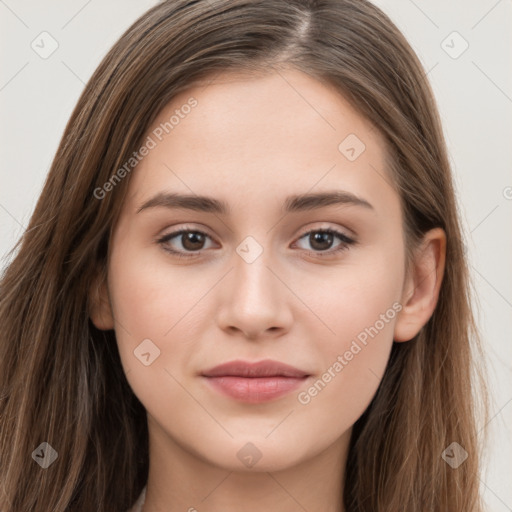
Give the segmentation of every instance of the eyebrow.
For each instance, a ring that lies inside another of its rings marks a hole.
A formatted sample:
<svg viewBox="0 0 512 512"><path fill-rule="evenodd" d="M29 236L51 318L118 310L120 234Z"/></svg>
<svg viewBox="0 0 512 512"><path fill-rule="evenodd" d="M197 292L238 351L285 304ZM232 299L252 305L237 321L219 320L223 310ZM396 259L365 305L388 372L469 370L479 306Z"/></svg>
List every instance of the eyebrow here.
<svg viewBox="0 0 512 512"><path fill-rule="evenodd" d="M180 194L176 193L168 193L160 192L145 202L138 208L137 213L149 208L160 207L186 209L194 211L219 214L222 215L229 215L231 211L229 204L221 200L206 196ZM347 205L360 206L369 209L374 209L372 205L364 199L359 197L348 191L330 191L324 192L293 195L286 198L283 207L283 211L288 213L312 210L318 209L332 205Z"/></svg>

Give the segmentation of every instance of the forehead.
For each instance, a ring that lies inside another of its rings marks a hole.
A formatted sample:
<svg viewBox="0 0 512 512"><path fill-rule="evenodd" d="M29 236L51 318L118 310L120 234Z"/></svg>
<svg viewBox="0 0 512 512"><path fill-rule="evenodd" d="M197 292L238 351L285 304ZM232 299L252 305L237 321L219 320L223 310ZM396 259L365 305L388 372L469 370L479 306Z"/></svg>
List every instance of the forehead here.
<svg viewBox="0 0 512 512"><path fill-rule="evenodd" d="M196 99L197 106L180 120L180 130L173 130L172 134L190 135L191 130L195 132L195 138L218 143L227 142L232 150L253 147L257 142L276 141L285 149L289 146L296 147L298 142L307 142L305 149L315 149L320 143L323 150L328 144L337 151L339 142L350 132L369 142L383 142L372 125L358 113L334 86L325 81L321 81L297 70L290 69L254 76L232 72L218 75L177 95L160 113L153 126L157 126L169 120L173 113L183 108L192 97ZM232 146L236 141L237 147Z"/></svg>
<svg viewBox="0 0 512 512"><path fill-rule="evenodd" d="M131 197L135 200L146 198L149 193L166 189L198 194L223 196L229 202L234 191L241 198L251 191L255 194L265 192L266 197L302 193L315 187L315 191L342 187L358 195L378 196L383 187L390 188L391 179L387 175L385 164L386 147L382 136L333 86L295 70L282 70L257 76L237 73L224 73L180 93L161 111L145 134L154 142L153 147L137 166L131 181Z"/></svg>

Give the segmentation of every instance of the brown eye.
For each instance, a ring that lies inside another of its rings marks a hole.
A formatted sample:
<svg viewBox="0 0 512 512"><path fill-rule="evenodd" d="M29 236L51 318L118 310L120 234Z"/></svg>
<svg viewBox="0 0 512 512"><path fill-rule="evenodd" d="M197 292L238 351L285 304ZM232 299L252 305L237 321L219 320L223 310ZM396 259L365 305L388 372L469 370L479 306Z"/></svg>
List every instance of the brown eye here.
<svg viewBox="0 0 512 512"><path fill-rule="evenodd" d="M301 236L299 240L306 239L312 249L305 249L307 250L316 256L325 256L344 250L348 249L349 245L357 243L356 242L339 231L332 229L318 229L309 231ZM341 242L333 249L331 249L333 243L337 239Z"/></svg>
<svg viewBox="0 0 512 512"><path fill-rule="evenodd" d="M309 241L313 249L323 251L329 249L333 242L334 237L331 233L327 232L311 232L309 235Z"/></svg>
<svg viewBox="0 0 512 512"><path fill-rule="evenodd" d="M187 254L187 252L191 253L198 252L205 249L205 241L211 238L206 233L196 230L189 230L184 229L164 235L158 241L168 252L185 257L191 256L195 256L195 254Z"/></svg>
<svg viewBox="0 0 512 512"><path fill-rule="evenodd" d="M181 234L181 242L183 246L186 250L194 251L195 250L202 249L204 244L205 235L199 232L187 232Z"/></svg>

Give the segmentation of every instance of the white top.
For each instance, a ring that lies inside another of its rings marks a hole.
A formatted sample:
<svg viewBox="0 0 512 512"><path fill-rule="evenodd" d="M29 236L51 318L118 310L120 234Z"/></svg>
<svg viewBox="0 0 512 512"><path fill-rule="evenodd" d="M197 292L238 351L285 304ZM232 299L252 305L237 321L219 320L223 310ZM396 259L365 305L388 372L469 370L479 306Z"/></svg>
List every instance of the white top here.
<svg viewBox="0 0 512 512"><path fill-rule="evenodd" d="M141 512L143 506L145 502L146 492L147 486L145 486L142 491L139 497L133 506L126 512Z"/></svg>

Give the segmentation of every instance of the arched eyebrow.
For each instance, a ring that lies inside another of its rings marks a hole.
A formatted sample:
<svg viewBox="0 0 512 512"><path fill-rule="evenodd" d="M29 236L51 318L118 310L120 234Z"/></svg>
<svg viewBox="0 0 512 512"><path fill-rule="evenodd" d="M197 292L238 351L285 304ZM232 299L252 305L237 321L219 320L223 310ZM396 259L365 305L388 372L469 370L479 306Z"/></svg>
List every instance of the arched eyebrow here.
<svg viewBox="0 0 512 512"><path fill-rule="evenodd" d="M149 208L158 207L162 207L174 209L185 209L194 211L224 215L231 215L231 209L229 204L222 200L207 196L191 195L174 193L160 192L153 197L146 201L138 208L137 213ZM283 212L289 213L313 210L333 205L348 205L364 207L364 208L374 210L373 206L369 202L362 198L357 196L350 192L337 190L339 191L333 191L292 195L287 197L282 208Z"/></svg>

